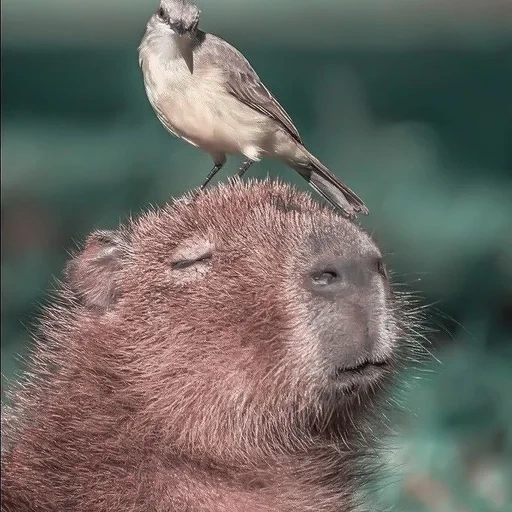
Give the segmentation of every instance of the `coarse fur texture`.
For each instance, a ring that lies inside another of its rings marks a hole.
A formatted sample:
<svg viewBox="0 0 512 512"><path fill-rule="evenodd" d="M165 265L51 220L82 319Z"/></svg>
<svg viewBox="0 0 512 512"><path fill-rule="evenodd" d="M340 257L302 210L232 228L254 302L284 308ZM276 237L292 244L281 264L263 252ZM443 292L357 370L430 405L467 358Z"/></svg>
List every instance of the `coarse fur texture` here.
<svg viewBox="0 0 512 512"><path fill-rule="evenodd" d="M56 300L44 311L24 384L13 391L11 406L3 410L2 510L6 512L125 512L237 512L347 512L355 510L357 492L373 465L380 404L404 353L406 318L390 284L377 246L361 228L292 188L275 182L233 182L147 213L114 231L93 233L70 262Z"/></svg>

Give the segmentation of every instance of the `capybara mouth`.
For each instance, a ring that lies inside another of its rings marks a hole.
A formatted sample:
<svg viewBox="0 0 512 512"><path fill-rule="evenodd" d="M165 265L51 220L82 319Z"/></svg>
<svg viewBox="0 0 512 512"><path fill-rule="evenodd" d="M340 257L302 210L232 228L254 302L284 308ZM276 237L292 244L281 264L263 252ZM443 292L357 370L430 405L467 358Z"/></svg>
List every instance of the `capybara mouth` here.
<svg viewBox="0 0 512 512"><path fill-rule="evenodd" d="M364 360L358 365L347 367L338 367L335 372L335 379L342 381L348 378L351 380L354 378L360 377L377 378L381 376L389 365L389 362L385 360L379 361Z"/></svg>

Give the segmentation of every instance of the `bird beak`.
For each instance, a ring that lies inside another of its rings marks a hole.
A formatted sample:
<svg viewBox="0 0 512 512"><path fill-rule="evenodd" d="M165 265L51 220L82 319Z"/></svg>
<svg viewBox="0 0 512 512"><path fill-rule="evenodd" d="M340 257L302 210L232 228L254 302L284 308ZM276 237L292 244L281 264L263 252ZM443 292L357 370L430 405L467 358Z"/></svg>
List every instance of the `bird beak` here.
<svg viewBox="0 0 512 512"><path fill-rule="evenodd" d="M191 35L189 32L185 32L178 37L178 47L180 52L191 74L193 74L193 51Z"/></svg>

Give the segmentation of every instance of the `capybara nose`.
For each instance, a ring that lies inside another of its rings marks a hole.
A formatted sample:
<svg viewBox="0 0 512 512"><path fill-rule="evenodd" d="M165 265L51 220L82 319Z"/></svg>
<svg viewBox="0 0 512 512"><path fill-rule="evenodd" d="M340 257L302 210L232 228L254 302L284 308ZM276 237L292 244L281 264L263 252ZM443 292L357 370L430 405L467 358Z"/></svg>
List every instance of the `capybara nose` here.
<svg viewBox="0 0 512 512"><path fill-rule="evenodd" d="M307 279L307 288L315 294L329 298L336 298L349 293L356 288L359 290L370 284L371 275L371 271L365 261L349 262L344 258L332 258L325 260L321 260L314 264Z"/></svg>
<svg viewBox="0 0 512 512"><path fill-rule="evenodd" d="M356 254L339 256L329 249L325 252L321 249L320 254L309 268L305 283L312 296L314 307L318 310L314 323L323 334L323 347L325 360L338 372L359 367L362 363L379 361L386 356L379 346L384 334L382 326L384 324L386 303L384 280L380 270L380 258L374 254L365 256Z"/></svg>

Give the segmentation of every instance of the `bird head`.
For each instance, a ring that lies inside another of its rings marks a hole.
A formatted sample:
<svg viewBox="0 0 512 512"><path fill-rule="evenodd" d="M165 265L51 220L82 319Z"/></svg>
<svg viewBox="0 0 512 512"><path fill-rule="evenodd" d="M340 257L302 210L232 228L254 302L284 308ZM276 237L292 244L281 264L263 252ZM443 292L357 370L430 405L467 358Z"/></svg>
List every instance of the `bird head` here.
<svg viewBox="0 0 512 512"><path fill-rule="evenodd" d="M197 32L200 15L200 11L196 5L186 0L161 0L159 7L155 14L157 22L165 25L177 36L190 38Z"/></svg>

